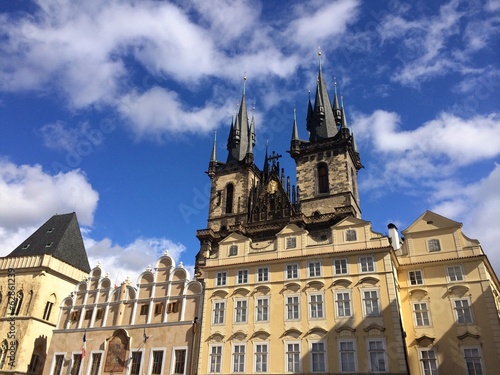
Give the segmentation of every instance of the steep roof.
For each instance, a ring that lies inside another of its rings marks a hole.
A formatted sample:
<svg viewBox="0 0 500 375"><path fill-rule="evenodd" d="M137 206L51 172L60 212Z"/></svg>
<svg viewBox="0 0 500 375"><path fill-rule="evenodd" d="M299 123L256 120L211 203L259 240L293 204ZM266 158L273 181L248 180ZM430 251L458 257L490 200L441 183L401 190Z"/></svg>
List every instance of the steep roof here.
<svg viewBox="0 0 500 375"><path fill-rule="evenodd" d="M52 217L6 257L19 257L41 255L45 254L50 255L83 271L90 272L90 267L80 230L77 218L75 213L67 213L69 214L55 215Z"/></svg>

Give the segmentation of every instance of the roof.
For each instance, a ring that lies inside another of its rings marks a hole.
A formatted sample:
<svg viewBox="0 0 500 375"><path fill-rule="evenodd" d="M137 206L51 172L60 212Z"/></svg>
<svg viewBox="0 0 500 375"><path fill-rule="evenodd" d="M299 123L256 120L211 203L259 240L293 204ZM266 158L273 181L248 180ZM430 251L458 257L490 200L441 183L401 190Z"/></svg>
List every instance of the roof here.
<svg viewBox="0 0 500 375"><path fill-rule="evenodd" d="M88 260L81 233L76 214L75 212L71 213L53 216L6 257L20 257L41 255L48 254L83 271L89 273L91 269Z"/></svg>

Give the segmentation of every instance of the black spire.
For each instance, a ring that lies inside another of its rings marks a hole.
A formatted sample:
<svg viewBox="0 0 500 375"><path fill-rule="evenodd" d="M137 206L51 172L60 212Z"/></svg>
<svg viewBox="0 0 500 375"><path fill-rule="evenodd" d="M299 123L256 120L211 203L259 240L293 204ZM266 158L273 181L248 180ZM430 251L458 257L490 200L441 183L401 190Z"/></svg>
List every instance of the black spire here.
<svg viewBox="0 0 500 375"><path fill-rule="evenodd" d="M243 161L249 148L249 142L250 134L245 94L245 85L246 77L244 77L243 93L239 110L233 125L232 125L228 140L228 155L227 162L236 161L238 162Z"/></svg>

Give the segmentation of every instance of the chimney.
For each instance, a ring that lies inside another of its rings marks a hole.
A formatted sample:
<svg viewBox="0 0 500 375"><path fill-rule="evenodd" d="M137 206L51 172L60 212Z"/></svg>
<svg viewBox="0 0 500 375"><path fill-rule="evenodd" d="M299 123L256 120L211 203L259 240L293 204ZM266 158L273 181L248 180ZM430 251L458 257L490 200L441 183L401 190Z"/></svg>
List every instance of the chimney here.
<svg viewBox="0 0 500 375"><path fill-rule="evenodd" d="M398 250L401 246L401 242L397 227L392 223L388 223L388 235L390 239L391 244L394 250Z"/></svg>

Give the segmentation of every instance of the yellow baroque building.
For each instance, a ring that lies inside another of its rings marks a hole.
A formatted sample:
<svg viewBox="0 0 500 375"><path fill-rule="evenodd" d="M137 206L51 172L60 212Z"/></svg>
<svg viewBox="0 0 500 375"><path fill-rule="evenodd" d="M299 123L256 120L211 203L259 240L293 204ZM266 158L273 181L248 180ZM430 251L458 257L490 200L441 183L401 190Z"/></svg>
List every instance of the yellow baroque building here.
<svg viewBox="0 0 500 375"><path fill-rule="evenodd" d="M93 269L87 277L77 285L75 290L61 302L61 313L51 341L43 374L57 375L68 374L74 375L123 374L131 375L148 374L192 374L197 364L198 340L198 318L201 313L201 303L202 287L199 282L190 280L189 274L182 264L177 265L167 252L157 260L153 268L149 267L139 276L136 286L128 279L119 286L114 286L109 276L105 274L99 265Z"/></svg>

